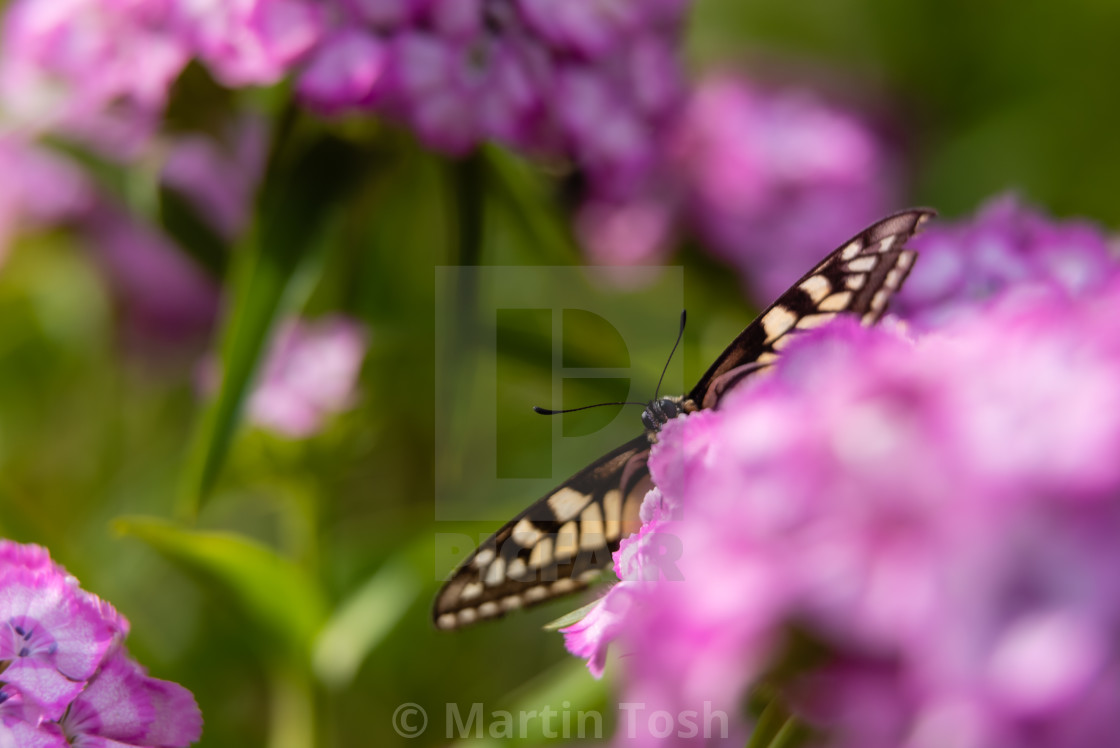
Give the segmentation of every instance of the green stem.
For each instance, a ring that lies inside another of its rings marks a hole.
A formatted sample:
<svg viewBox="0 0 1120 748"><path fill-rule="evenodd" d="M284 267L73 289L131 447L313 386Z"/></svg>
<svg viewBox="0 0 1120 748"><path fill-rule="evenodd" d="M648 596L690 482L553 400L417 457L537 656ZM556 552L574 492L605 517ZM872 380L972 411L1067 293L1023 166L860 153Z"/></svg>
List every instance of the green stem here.
<svg viewBox="0 0 1120 748"><path fill-rule="evenodd" d="M213 486L229 452L242 409L267 344L274 320L286 305L305 270L315 267L324 247L323 235L328 218L367 166L367 156L352 145L312 128L308 133L292 115L281 120L257 203L256 220L242 259L234 269L230 310L223 326L221 349L222 379L217 396L204 413L193 436L176 507L179 517L192 520Z"/></svg>
<svg viewBox="0 0 1120 748"><path fill-rule="evenodd" d="M769 748L787 748L796 744L802 732L800 721L795 716L790 716L782 726L769 744Z"/></svg>
<svg viewBox="0 0 1120 748"><path fill-rule="evenodd" d="M785 727L792 719L788 710L778 695L774 695L765 706L756 721L755 726L745 748L773 748L774 742Z"/></svg>
<svg viewBox="0 0 1120 748"><path fill-rule="evenodd" d="M480 345L479 336L478 303L480 263L482 257L485 217L486 166L480 154L476 152L465 158L451 163L449 167L448 191L450 222L448 264L452 266L454 274L446 292L454 296L442 307L454 316L444 328L447 332L445 339L436 342L444 348L448 371L436 379L440 388L438 400L451 408L445 414L449 444L469 444L468 431L472 426L464 414L464 401L458 394L472 392L475 373L474 355ZM444 456L447 475L458 476L464 474L466 451L455 450Z"/></svg>

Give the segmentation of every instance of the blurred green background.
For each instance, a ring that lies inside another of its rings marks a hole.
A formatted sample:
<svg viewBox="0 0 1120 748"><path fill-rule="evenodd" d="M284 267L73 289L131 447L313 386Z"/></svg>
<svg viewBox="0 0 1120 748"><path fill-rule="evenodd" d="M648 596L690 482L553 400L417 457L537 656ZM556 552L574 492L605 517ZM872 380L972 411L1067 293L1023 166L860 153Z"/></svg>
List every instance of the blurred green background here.
<svg viewBox="0 0 1120 748"><path fill-rule="evenodd" d="M440 579L456 562L442 536L487 534L550 486L546 478L528 495L494 495L486 521L436 522L436 479L454 482L481 408L472 374L479 353L467 323L455 317L459 296L437 297L436 267L451 265L579 265L582 260L567 233L552 181L523 162L492 148L464 164L440 159L400 135L385 134L344 215L331 218L296 304L308 316L342 310L367 324L371 338L356 405L309 441L291 441L251 428L236 431L228 458L193 526L174 523L197 451L202 407L194 393L195 361L203 350L139 352L120 335L119 311L83 248L62 232L22 241L0 273L0 534L45 545L86 587L114 603L133 622L129 648L157 676L182 682L196 694L206 720L203 746L446 745L445 703L486 709L600 709L613 714L611 682L596 682L541 625L579 604L565 601L457 633L436 632L429 609ZM949 217L971 212L987 197L1011 188L1060 215L1084 215L1113 227L1119 223L1116 71L1120 69L1120 5L1110 0L1073 0L1069 3L851 0L701 0L695 7L686 49L694 69L735 62L779 80L813 80L887 107L908 161L910 204L931 205ZM512 473L539 474L538 455L549 451L554 427L528 410L552 402L551 342L541 329L501 330L497 422L517 445L505 458ZM689 385L753 314L733 273L687 246L672 261L683 266L683 300L690 314L678 379ZM557 471L580 465L640 428L638 409L606 409L564 418L564 434L592 433ZM665 346L629 360L640 374L630 396L646 397L672 341L676 307L649 290L631 295L633 314L658 320ZM627 352L590 319L576 320L562 343L581 366L614 366ZM406 701L420 704L432 719L426 734L407 741L392 730L393 710ZM441 310L465 331L448 355L456 368L436 371L437 315ZM588 382L565 395L565 405L618 398L617 382ZM463 246L463 221L483 215L478 246ZM114 174L126 193L146 175ZM237 258L212 269L237 279ZM463 484L463 495L480 501L478 486ZM180 105L200 94L184 86Z"/></svg>

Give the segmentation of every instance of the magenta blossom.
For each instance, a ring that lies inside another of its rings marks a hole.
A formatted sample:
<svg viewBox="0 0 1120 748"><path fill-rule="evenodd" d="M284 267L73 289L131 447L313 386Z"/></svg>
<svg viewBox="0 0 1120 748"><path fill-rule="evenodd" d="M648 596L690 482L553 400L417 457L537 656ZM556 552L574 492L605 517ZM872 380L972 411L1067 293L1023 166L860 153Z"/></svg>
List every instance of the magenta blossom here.
<svg viewBox="0 0 1120 748"><path fill-rule="evenodd" d="M172 29L172 0L17 0L8 7L3 17L3 40L0 44L0 104L9 116L34 131L52 131L81 139L114 156L133 157L154 130L166 103L170 86L191 56L185 40Z"/></svg>
<svg viewBox="0 0 1120 748"><path fill-rule="evenodd" d="M123 309L125 320L131 332L143 340L157 343L188 338L207 330L216 315L218 299L217 285L162 232L135 219L115 206L103 203L82 221L81 228Z"/></svg>
<svg viewBox="0 0 1120 748"><path fill-rule="evenodd" d="M717 254L737 267L760 302L776 297L836 243L835 236L849 236L887 211L895 180L883 144L867 124L853 114L831 106L806 91L765 91L740 78L716 75L699 84L676 135L674 150L676 162L688 187L688 211L702 239Z"/></svg>
<svg viewBox="0 0 1120 748"><path fill-rule="evenodd" d="M247 418L262 428L293 438L307 438L320 431L328 417L347 408L353 403L356 384L367 346L367 334L359 323L337 315L313 321L287 320L280 325L262 365L257 384L248 401ZM220 371L212 359L200 369L200 388L211 393L217 388Z"/></svg>
<svg viewBox="0 0 1120 748"><path fill-rule="evenodd" d="M720 406L666 424L648 462L656 486L646 501L672 511L673 522L647 511L641 535L631 537L615 559L620 580L585 620L565 630L567 645L599 675L608 645L619 649L626 701L673 714L715 708L741 721L732 734L751 727L740 708L753 688L765 683L819 734L818 745L917 748L928 746L1077 748L1116 743L1120 727L1120 597L1113 582L1120 571L1120 462L1120 282L1100 234L1080 224L1051 224L1006 202L984 211L978 221L914 243L928 252L958 254L967 267L998 257L963 274L976 285L946 283L936 261L930 278L923 278L924 253L911 279L939 292L899 305L925 325L917 338L896 321L868 329L846 319L793 341L775 367L728 394ZM676 554L644 554L657 570L636 584L624 553L666 533L677 540ZM640 730L634 736L650 743L681 741Z"/></svg>
<svg viewBox="0 0 1120 748"><path fill-rule="evenodd" d="M129 624L112 606L80 588L76 579L52 561L46 549L0 539L0 745L36 748L125 745L147 748L179 748L197 740L201 731L201 716L190 692L176 684L150 678L128 656L123 644Z"/></svg>
<svg viewBox="0 0 1120 748"><path fill-rule="evenodd" d="M178 684L149 677L140 666L119 651L103 664L98 674L71 705L61 725L72 746L103 746L108 743L130 746L161 746L182 745L184 736L199 736L201 732L201 718L191 693Z"/></svg>
<svg viewBox="0 0 1120 748"><path fill-rule="evenodd" d="M1113 582L1120 573L1120 462L1120 282L1078 299L1050 290L1026 305L1011 297L964 324L914 340L890 325L867 329L844 320L792 343L775 370L728 395L718 411L704 411L666 424L649 465L664 498L682 507L673 531L680 541L679 580L630 588L629 606L604 634L622 648L627 700L676 713L709 705L736 716L749 688L766 679L779 688L799 716L822 731L823 744L841 746L1094 746L1114 743L1120 731L1120 597ZM581 641L580 652L596 657L606 642Z"/></svg>
<svg viewBox="0 0 1120 748"><path fill-rule="evenodd" d="M245 227L250 215L255 190L264 171L268 126L261 118L247 116L223 129L220 138L196 133L175 138L168 150L161 177L163 184L181 194L192 206L199 217L209 224L224 239L232 242Z"/></svg>
<svg viewBox="0 0 1120 748"><path fill-rule="evenodd" d="M678 549L672 516L677 508L664 499L660 491L654 487L643 502L641 513L643 524L640 531L623 540L618 551L613 554L615 572L621 581L611 587L599 602L583 619L561 630L565 638L566 647L575 656L587 659L590 672L597 678L601 677L605 667L608 644L622 633L632 605L644 592L643 587L663 579L677 579L676 569L670 564L662 562L667 558L676 559Z"/></svg>
<svg viewBox="0 0 1120 748"><path fill-rule="evenodd" d="M318 41L324 25L324 11L320 3L307 0L171 0L177 33L208 66L222 83L232 87L275 83L287 74L292 65L302 58Z"/></svg>
<svg viewBox="0 0 1120 748"><path fill-rule="evenodd" d="M32 141L15 133L0 134L0 262L4 258L11 241L20 234L32 230L73 220L90 208L94 198L93 188L75 165Z"/></svg>
<svg viewBox="0 0 1120 748"><path fill-rule="evenodd" d="M1101 229L1082 219L1056 223L1010 194L989 201L973 219L956 224L936 224L914 240L913 247L921 252L923 270L914 274L897 298L895 308L901 316L923 328L942 325L958 317L970 315L994 298L1008 291L1018 294L1030 294L1042 287L1059 289L1074 295L1098 287L1115 275L1120 266L1110 250L1107 237Z"/></svg>
<svg viewBox="0 0 1120 748"><path fill-rule="evenodd" d="M281 326L264 366L259 384L249 401L249 417L262 426L295 438L307 437L320 430L326 417L347 407L351 404L358 375L367 345L365 332L354 322L338 316L310 322L291 321Z"/></svg>
<svg viewBox="0 0 1120 748"><path fill-rule="evenodd" d="M299 77L296 90L310 106L328 115L347 110L364 110L388 115L412 127L427 144L449 153L462 153L489 139L536 153L568 155L586 170L599 191L629 190L646 175L646 166L655 159L656 135L679 99L684 86L676 49L686 3L680 0L575 0L559 5L528 0L338 0L336 29L324 36Z"/></svg>
<svg viewBox="0 0 1120 748"><path fill-rule="evenodd" d="M740 76L717 72L700 79L673 124L662 131L657 150L663 156L639 189L616 196L595 196L579 209L578 230L593 259L610 264L654 263L662 260L675 237L686 231L697 236L705 248L737 269L757 302L767 302L782 292L837 242L836 237L848 236L887 212L898 181L892 170L890 152L871 127L854 113L829 105L809 91L764 89Z"/></svg>

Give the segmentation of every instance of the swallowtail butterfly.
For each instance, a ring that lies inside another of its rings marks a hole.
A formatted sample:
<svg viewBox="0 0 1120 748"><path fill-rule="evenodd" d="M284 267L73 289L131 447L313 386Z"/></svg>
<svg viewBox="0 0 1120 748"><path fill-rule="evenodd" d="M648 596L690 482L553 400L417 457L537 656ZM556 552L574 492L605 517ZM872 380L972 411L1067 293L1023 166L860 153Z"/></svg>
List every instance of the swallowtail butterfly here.
<svg viewBox="0 0 1120 748"><path fill-rule="evenodd" d="M639 529L638 509L651 484L646 462L661 427L672 417L706 408L717 408L724 393L749 375L769 366L797 331L819 327L840 314L854 315L867 325L877 321L911 269L917 254L904 245L934 213L916 208L880 220L834 251L751 322L716 360L686 397L660 397L648 403L642 417L646 432L595 461L517 515L483 543L457 569L435 599L433 618L438 629L453 629L582 589L612 563L612 553L625 537Z"/></svg>

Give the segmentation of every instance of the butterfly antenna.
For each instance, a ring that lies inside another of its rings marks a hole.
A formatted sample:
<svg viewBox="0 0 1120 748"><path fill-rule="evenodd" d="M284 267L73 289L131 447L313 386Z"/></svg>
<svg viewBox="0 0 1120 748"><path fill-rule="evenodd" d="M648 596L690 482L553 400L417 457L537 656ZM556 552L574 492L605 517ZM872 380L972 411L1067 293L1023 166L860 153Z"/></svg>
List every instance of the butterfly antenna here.
<svg viewBox="0 0 1120 748"><path fill-rule="evenodd" d="M683 336L686 322L686 310L682 310L680 321L680 326L677 338L664 367L655 390L654 402L658 399L659 391L661 385L669 364Z"/></svg>
<svg viewBox="0 0 1120 748"><path fill-rule="evenodd" d="M640 405L645 406L645 403L626 401L615 402L601 403L574 408L569 409L557 410L548 409L533 405L533 409L536 413L544 415L553 415L574 412L598 407L618 405Z"/></svg>

